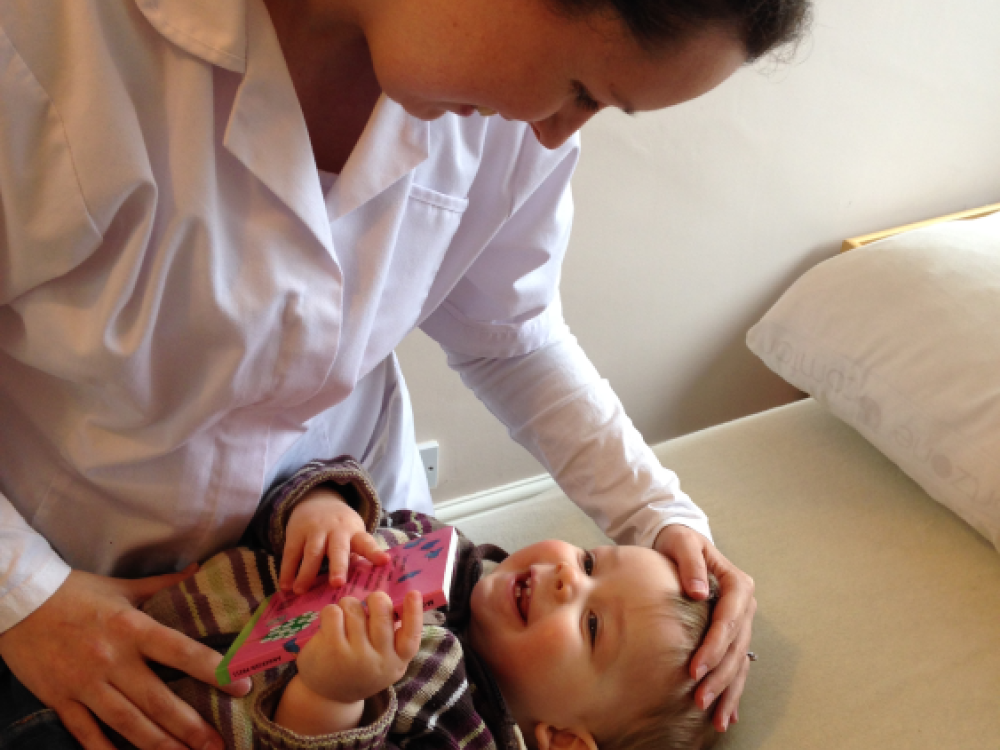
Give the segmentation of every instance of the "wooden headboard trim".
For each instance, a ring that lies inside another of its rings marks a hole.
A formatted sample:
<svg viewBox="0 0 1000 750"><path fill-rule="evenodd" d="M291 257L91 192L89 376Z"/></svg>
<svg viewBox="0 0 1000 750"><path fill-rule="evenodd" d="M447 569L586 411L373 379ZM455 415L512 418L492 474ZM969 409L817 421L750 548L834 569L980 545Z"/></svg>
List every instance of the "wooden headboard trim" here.
<svg viewBox="0 0 1000 750"><path fill-rule="evenodd" d="M841 252L845 252L887 237L940 223L959 220L965 220L979 218L1000 211L1000 203L997 203L915 223L881 231L845 240L842 245Z"/></svg>

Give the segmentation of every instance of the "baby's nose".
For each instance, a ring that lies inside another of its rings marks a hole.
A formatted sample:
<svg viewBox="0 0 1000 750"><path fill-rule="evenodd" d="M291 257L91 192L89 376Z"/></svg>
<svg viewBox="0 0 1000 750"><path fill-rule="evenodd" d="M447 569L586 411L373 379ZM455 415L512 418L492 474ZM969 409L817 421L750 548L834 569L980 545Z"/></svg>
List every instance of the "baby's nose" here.
<svg viewBox="0 0 1000 750"><path fill-rule="evenodd" d="M562 599L570 596L575 585L576 581L575 569L565 563L558 563L554 572L554 583L553 585L556 597Z"/></svg>

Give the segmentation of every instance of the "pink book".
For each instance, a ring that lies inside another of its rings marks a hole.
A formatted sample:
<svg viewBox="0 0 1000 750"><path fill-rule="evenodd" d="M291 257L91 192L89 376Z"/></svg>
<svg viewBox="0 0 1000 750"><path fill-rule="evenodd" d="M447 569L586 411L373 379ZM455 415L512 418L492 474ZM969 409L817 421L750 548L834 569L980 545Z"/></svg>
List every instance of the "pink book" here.
<svg viewBox="0 0 1000 750"><path fill-rule="evenodd" d="M456 529L445 527L427 535L388 549L390 562L376 567L363 558L354 558L350 561L346 584L333 588L325 580L300 595L279 591L262 602L216 670L216 679L221 686L234 680L295 659L301 648L319 629L319 613L325 605L335 603L345 596L352 596L363 601L370 592L382 590L389 595L394 605L395 617L399 619L406 593L411 590L421 591L425 611L444 606L448 603L458 544Z"/></svg>

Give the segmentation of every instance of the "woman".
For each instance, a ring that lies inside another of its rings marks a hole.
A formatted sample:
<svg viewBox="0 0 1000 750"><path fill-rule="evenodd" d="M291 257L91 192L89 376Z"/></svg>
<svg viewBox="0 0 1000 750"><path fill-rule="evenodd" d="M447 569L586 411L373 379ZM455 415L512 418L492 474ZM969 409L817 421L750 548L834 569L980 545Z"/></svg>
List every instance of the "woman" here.
<svg viewBox="0 0 1000 750"><path fill-rule="evenodd" d="M110 748L97 717L137 747L215 747L220 738L150 672L149 659L211 682L218 654L144 618L134 604L185 574L169 573L238 541L266 487L314 457L354 454L371 472L388 507L431 508L415 454L409 401L392 350L417 325L442 344L463 379L617 541L651 545L676 561L689 594L707 596L707 568L719 577L723 592L709 638L691 663L703 705L713 703L720 730L736 718L755 604L752 581L713 548L705 518L646 447L561 320L557 283L572 214L568 185L578 154L577 130L604 106L637 112L673 106L714 88L745 63L795 35L808 0L221 0L208 4L192 0L0 0L0 374L0 564L0 654L9 691L31 691L20 716L46 704L85 748ZM17 704L0 693L0 728Z"/></svg>

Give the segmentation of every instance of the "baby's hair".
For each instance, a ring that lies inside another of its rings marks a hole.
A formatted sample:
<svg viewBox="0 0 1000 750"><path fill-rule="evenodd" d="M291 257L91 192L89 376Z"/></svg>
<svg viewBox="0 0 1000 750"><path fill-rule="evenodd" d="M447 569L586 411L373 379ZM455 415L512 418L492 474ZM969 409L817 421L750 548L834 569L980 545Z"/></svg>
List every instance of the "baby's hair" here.
<svg viewBox="0 0 1000 750"><path fill-rule="evenodd" d="M649 668L658 672L665 679L646 683L652 685L665 685L643 713L629 721L628 728L619 731L615 736L598 740L599 750L704 750L712 746L718 737L711 721L713 706L706 710L700 709L695 702L694 695L697 684L690 676L690 661L702 643L708 630L719 594L718 581L710 575L710 594L708 600L696 601L681 594L669 596L669 613L680 625L686 637L685 643L665 649L663 653L650 656Z"/></svg>

